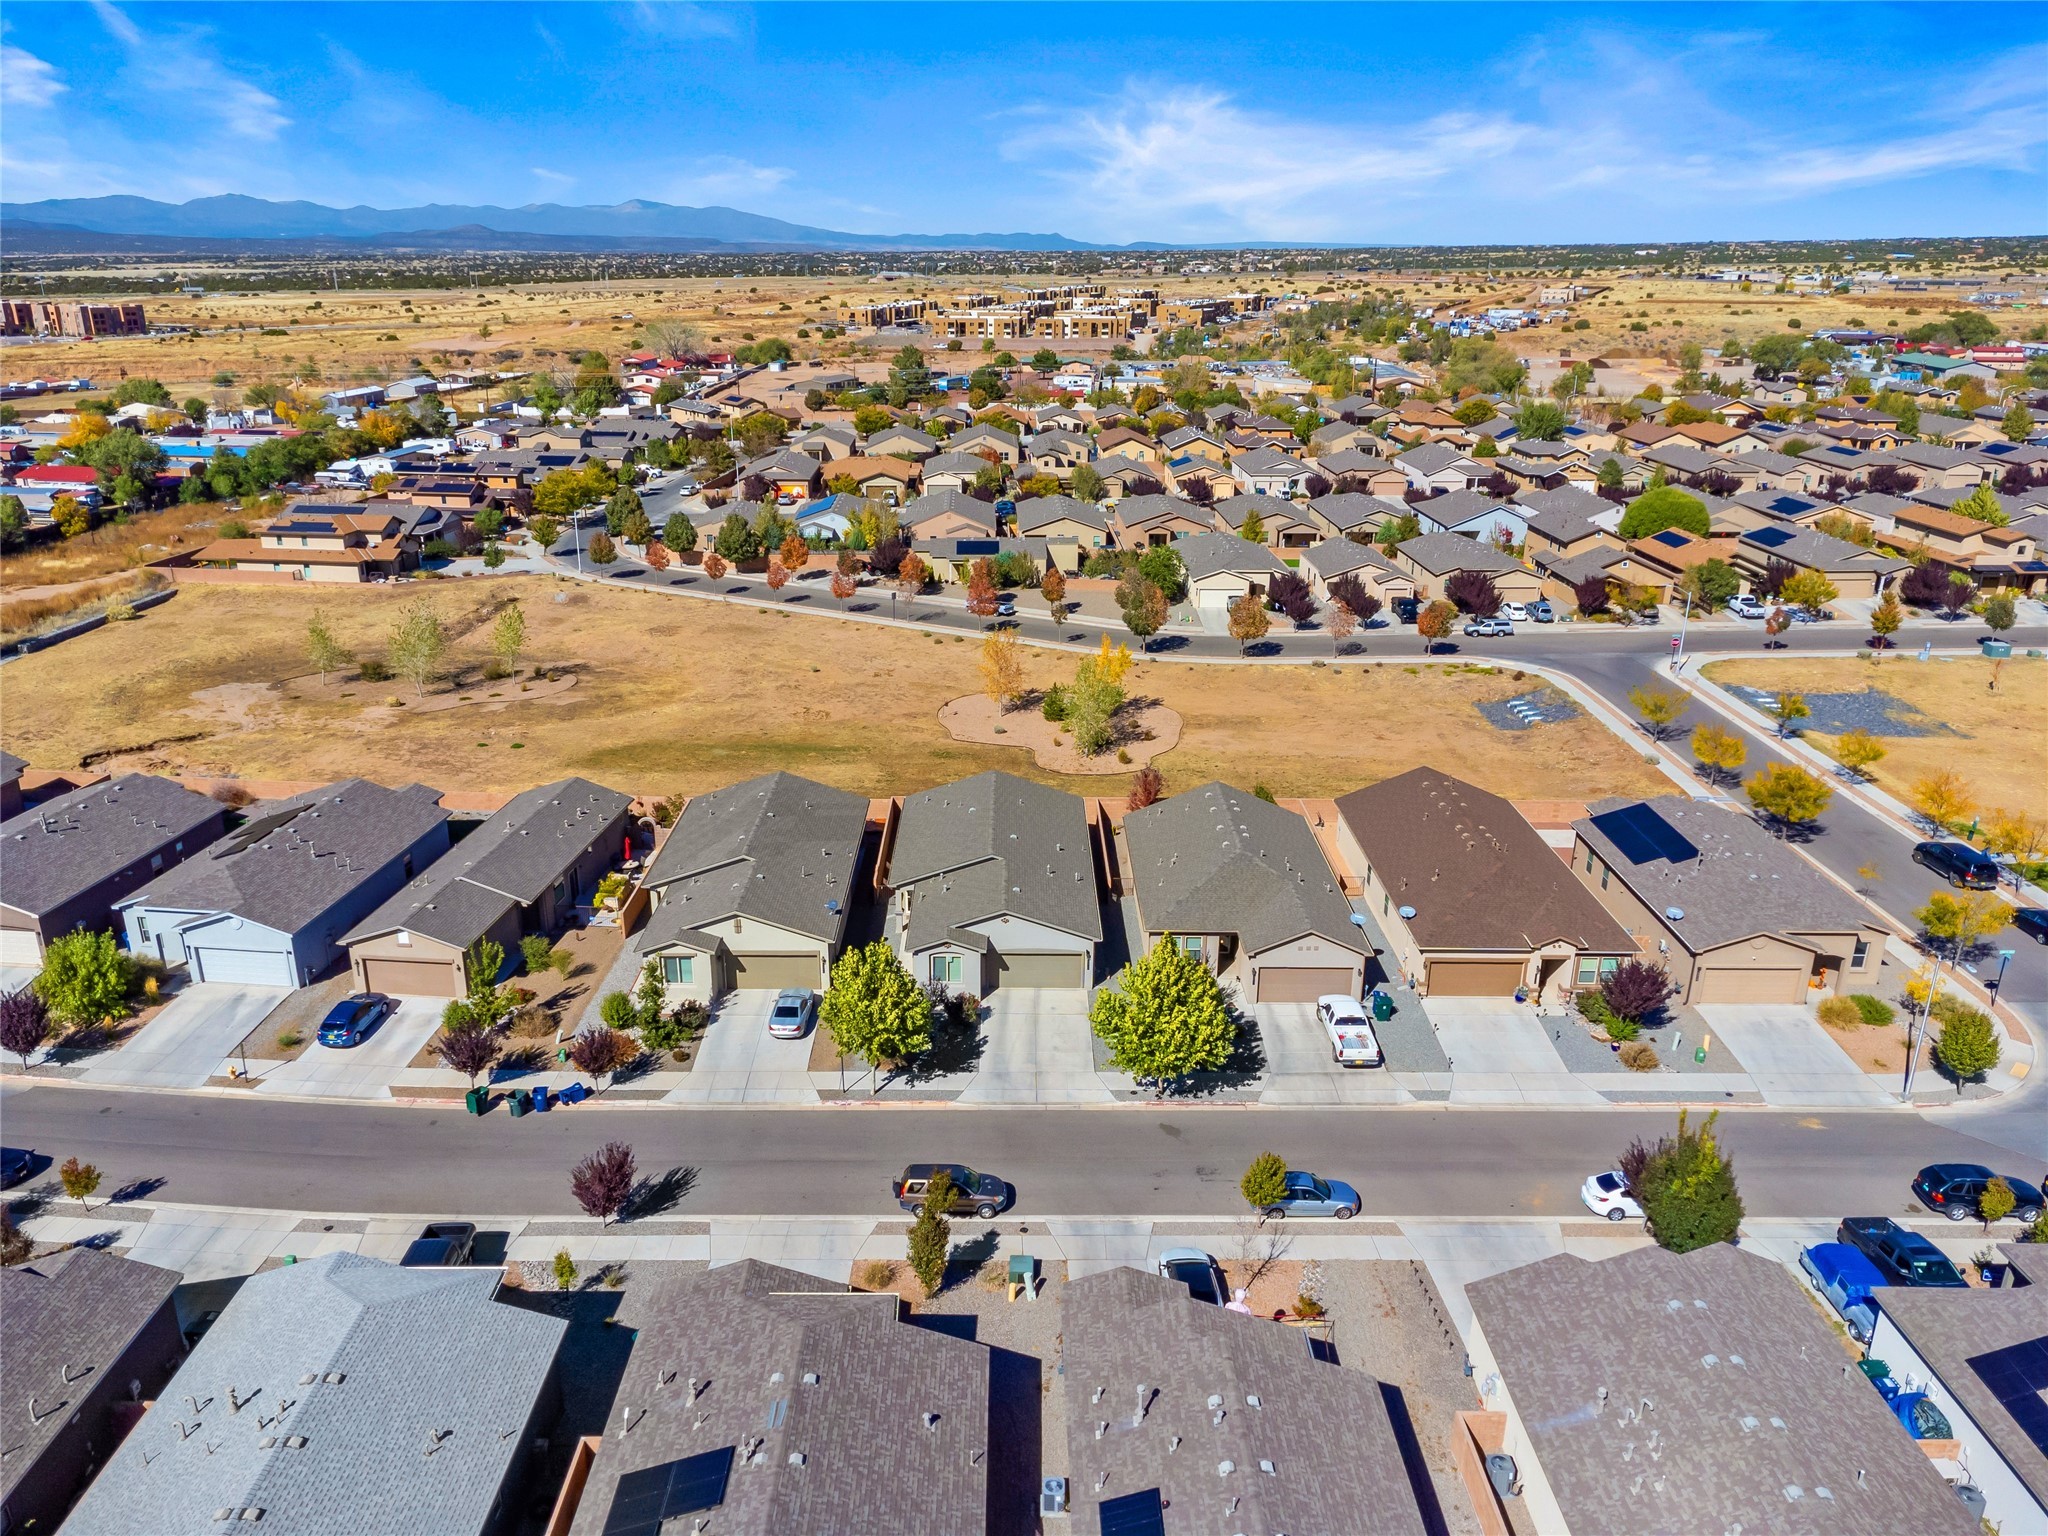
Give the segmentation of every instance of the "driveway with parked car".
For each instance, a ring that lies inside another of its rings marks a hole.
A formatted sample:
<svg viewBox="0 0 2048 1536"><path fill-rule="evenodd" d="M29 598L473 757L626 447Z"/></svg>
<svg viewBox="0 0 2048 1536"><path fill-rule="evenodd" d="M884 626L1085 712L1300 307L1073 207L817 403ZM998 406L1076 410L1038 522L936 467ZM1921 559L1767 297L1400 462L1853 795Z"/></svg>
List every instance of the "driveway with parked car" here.
<svg viewBox="0 0 2048 1536"><path fill-rule="evenodd" d="M225 983L191 983L176 994L159 1013L122 1046L95 1059L85 1067L84 1080L95 1084L196 1088L220 1073L237 1046L289 993L289 989Z"/></svg>
<svg viewBox="0 0 2048 1536"><path fill-rule="evenodd" d="M816 1103L817 1095L808 1072L815 1022L799 1036L778 1039L770 1030L771 1017L782 994L759 989L730 992L717 1003L684 1083L667 1094L665 1102L734 1104L751 1103Z"/></svg>
<svg viewBox="0 0 2048 1536"><path fill-rule="evenodd" d="M1251 1005L1258 1021L1266 1068L1260 1080L1262 1104L1394 1104L1412 1102L1412 1097L1383 1067L1348 1067L1337 1062L1330 1033L1319 1017L1316 1005L1305 1003L1260 1003Z"/></svg>
<svg viewBox="0 0 2048 1536"><path fill-rule="evenodd" d="M349 1099L388 1099L392 1082L430 1040L438 1027L447 1001L430 998L391 999L393 1006L352 1046L326 1043L316 1036L293 1061L250 1063L258 1092ZM331 1038L346 1038L346 1032L327 1031Z"/></svg>

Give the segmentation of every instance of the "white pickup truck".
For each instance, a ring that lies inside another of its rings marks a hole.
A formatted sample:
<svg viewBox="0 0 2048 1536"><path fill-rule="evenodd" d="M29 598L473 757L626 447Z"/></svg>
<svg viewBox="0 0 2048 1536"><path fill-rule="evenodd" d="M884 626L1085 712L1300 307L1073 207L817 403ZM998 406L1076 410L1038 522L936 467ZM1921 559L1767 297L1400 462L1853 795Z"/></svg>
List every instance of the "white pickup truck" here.
<svg viewBox="0 0 2048 1536"><path fill-rule="evenodd" d="M1326 995L1319 998L1316 1005L1317 1015L1331 1042L1334 1060L1342 1067L1377 1067L1385 1065L1383 1054L1364 1007L1356 1000L1344 995Z"/></svg>

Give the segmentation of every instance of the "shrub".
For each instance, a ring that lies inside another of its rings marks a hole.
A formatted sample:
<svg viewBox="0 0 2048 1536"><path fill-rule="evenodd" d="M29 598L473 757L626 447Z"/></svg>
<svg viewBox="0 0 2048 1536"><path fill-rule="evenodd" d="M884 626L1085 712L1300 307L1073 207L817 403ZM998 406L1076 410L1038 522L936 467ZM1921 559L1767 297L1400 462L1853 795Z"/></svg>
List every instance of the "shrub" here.
<svg viewBox="0 0 2048 1536"><path fill-rule="evenodd" d="M1241 1193L1249 1205L1260 1211L1278 1204L1285 1194L1286 1162L1277 1154L1266 1152L1256 1157L1248 1167L1240 1182Z"/></svg>
<svg viewBox="0 0 2048 1536"><path fill-rule="evenodd" d="M1655 1071L1660 1065L1660 1060L1653 1046L1640 1040L1632 1040L1622 1045L1618 1056L1623 1065L1631 1071L1640 1072Z"/></svg>
<svg viewBox="0 0 2048 1536"><path fill-rule="evenodd" d="M1697 1132L1690 1128L1686 1112L1681 1110L1676 1136L1662 1138L1653 1146L1638 1140L1624 1154L1621 1165L1632 1194L1643 1207L1656 1242L1670 1251L1681 1253L1736 1238L1744 1211L1731 1167L1721 1154L1712 1131L1718 1114L1711 1114Z"/></svg>
<svg viewBox="0 0 2048 1536"><path fill-rule="evenodd" d="M1999 1065L2000 1050L1991 1019L1981 1010L1959 1005L1947 1010L1933 1048L1934 1057L1941 1067L1957 1080L1977 1080Z"/></svg>
<svg viewBox="0 0 2048 1536"><path fill-rule="evenodd" d="M1861 1011L1852 999L1844 996L1834 996L1826 999L1820 1003L1817 1012L1820 1022L1832 1028L1841 1029L1861 1026L1865 1021Z"/></svg>
<svg viewBox="0 0 2048 1536"><path fill-rule="evenodd" d="M908 1260L928 1296L934 1295L941 1287L950 1250L950 1224L943 1214L952 1201L953 1185L948 1173L942 1168L932 1176L908 1240Z"/></svg>
<svg viewBox="0 0 2048 1536"><path fill-rule="evenodd" d="M870 1259L859 1262L854 1268L853 1281L858 1289L869 1291L882 1291L892 1286L898 1273L897 1262L890 1260Z"/></svg>
<svg viewBox="0 0 2048 1536"><path fill-rule="evenodd" d="M635 1029L640 1022L637 1010L632 998L624 991L614 991L606 995L600 1002L599 1017L605 1025L614 1030L627 1031Z"/></svg>
<svg viewBox="0 0 2048 1536"><path fill-rule="evenodd" d="M1607 1034L1610 1039L1620 1041L1633 1040L1639 1032L1639 1027L1635 1022L1617 1016L1598 990L1587 990L1577 993L1574 999L1574 1006L1587 1023Z"/></svg>
<svg viewBox="0 0 2048 1536"><path fill-rule="evenodd" d="M576 1264L567 1250L558 1250L552 1262L553 1277L558 1290L568 1290L574 1287L578 1276Z"/></svg>
<svg viewBox="0 0 2048 1536"><path fill-rule="evenodd" d="M530 975L538 975L552 967L552 947L546 936L535 934L522 938L520 946L526 972Z"/></svg>
<svg viewBox="0 0 2048 1536"><path fill-rule="evenodd" d="M1895 1011L1891 1005L1876 997L1868 994L1853 994L1850 998L1865 1025L1882 1027L1891 1024L1895 1017Z"/></svg>
<svg viewBox="0 0 2048 1536"><path fill-rule="evenodd" d="M1655 1014L1679 990L1662 967L1638 960L1626 960L1601 980L1600 991L1607 1006L1618 1018L1639 1022Z"/></svg>
<svg viewBox="0 0 2048 1536"><path fill-rule="evenodd" d="M367 682L379 682L391 680L392 675L391 670L384 662L373 658L363 660L358 666L358 673L361 680Z"/></svg>

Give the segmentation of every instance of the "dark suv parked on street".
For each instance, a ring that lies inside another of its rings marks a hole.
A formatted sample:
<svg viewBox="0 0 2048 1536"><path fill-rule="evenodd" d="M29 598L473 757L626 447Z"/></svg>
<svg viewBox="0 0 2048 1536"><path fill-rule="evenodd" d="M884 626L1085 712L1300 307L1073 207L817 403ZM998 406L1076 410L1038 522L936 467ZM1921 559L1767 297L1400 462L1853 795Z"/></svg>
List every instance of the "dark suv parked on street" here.
<svg viewBox="0 0 2048 1536"><path fill-rule="evenodd" d="M1954 1288L1968 1285L1955 1267L1928 1238L1902 1227L1887 1217L1848 1217L1838 1227L1837 1240L1861 1250L1892 1283L1904 1286Z"/></svg>
<svg viewBox="0 0 2048 1536"><path fill-rule="evenodd" d="M1913 855L1914 860L1954 885L1962 888L1991 890L1997 887L1999 870L1995 861L1988 855L1966 844L1950 841L1926 841L1916 845Z"/></svg>
<svg viewBox="0 0 2048 1536"><path fill-rule="evenodd" d="M1945 1164L1925 1166L1912 1182L1913 1194L1931 1209L1957 1222L1978 1217L1978 1201L1993 1178L1998 1177L1991 1168L1980 1165ZM2014 1197L2011 1219L2030 1225L2043 1210L2043 1193L2032 1184L2005 1174L2004 1179Z"/></svg>

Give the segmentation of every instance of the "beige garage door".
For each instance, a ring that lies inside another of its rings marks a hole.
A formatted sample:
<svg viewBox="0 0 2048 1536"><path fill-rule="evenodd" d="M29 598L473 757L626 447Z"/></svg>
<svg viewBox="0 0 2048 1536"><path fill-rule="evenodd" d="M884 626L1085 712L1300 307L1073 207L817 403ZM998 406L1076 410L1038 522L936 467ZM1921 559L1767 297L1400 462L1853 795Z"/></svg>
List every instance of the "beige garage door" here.
<svg viewBox="0 0 2048 1536"><path fill-rule="evenodd" d="M1348 968L1267 967L1257 971L1255 1001L1278 1003L1311 1003L1325 994L1355 995L1354 972Z"/></svg>
<svg viewBox="0 0 2048 1536"><path fill-rule="evenodd" d="M15 966L32 966L41 964L42 952L39 937L34 929L0 929L0 964Z"/></svg>
<svg viewBox="0 0 2048 1536"><path fill-rule="evenodd" d="M1050 953L1008 953L997 955L996 986L1018 988L1081 988L1086 986L1085 955Z"/></svg>
<svg viewBox="0 0 2048 1536"><path fill-rule="evenodd" d="M1485 997L1512 996L1521 983L1525 968L1524 962L1509 960L1437 960L1429 962L1427 979L1428 995L1447 997Z"/></svg>
<svg viewBox="0 0 2048 1536"><path fill-rule="evenodd" d="M771 989L798 988L815 990L820 984L820 962L813 954L742 954L734 953L735 986L742 989Z"/></svg>
<svg viewBox="0 0 2048 1536"><path fill-rule="evenodd" d="M1697 979L1693 1001L1702 1004L1762 1004L1803 1003L1807 996L1807 973L1797 968L1760 969L1742 968L1704 969Z"/></svg>
<svg viewBox="0 0 2048 1536"><path fill-rule="evenodd" d="M443 962L391 959L367 959L363 962L367 990L395 996L452 997L460 995L455 965Z"/></svg>

